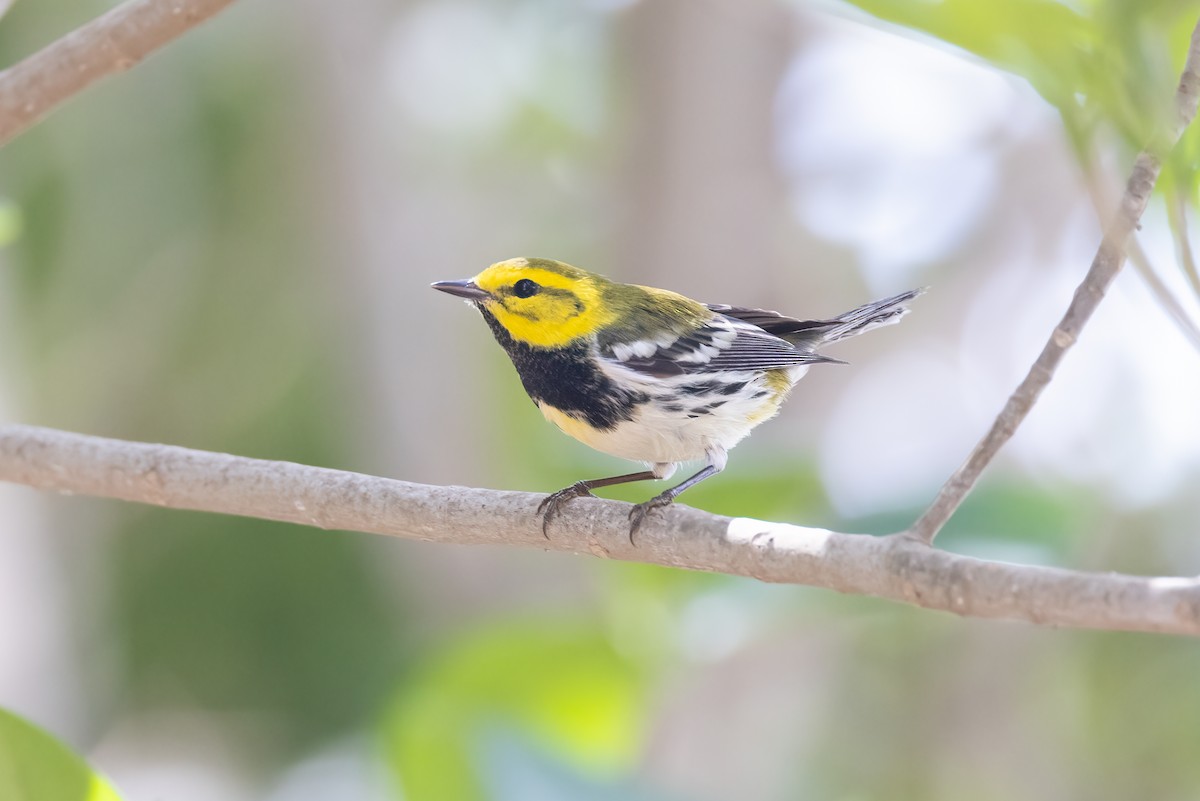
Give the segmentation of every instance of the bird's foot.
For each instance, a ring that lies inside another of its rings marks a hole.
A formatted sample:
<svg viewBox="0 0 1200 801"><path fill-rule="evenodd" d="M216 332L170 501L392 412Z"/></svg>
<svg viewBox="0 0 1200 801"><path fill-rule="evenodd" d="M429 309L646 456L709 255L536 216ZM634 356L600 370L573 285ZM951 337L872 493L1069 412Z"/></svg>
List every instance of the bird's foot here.
<svg viewBox="0 0 1200 801"><path fill-rule="evenodd" d="M656 510L671 505L674 501L674 496L668 493L663 493L645 502L635 505L631 510L629 516L630 521L629 538L632 545L636 545L634 538L645 519Z"/></svg>
<svg viewBox="0 0 1200 801"><path fill-rule="evenodd" d="M548 527L551 520L559 514L562 506L571 500L580 497L594 497L586 481L581 481L548 495L537 508L537 514L542 515L542 528L544 537L549 540Z"/></svg>

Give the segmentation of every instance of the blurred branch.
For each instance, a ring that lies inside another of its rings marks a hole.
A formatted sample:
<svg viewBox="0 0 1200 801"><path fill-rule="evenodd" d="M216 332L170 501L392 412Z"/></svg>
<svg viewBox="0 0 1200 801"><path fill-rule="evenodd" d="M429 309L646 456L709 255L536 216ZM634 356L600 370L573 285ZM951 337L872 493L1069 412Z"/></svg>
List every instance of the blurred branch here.
<svg viewBox="0 0 1200 801"><path fill-rule="evenodd" d="M1163 281L1151 263L1148 256L1135 237L1129 241L1129 258L1140 276L1150 289L1152 294L1196 350L1200 351L1200 329L1184 307Z"/></svg>
<svg viewBox="0 0 1200 801"><path fill-rule="evenodd" d="M929 545L971 490L985 468L1015 432L1051 380L1064 355L1075 342L1125 261L1127 240L1138 225L1158 177L1162 159L1174 145L1195 116L1200 98L1200 26L1199 22L1194 30L1176 94L1176 119L1172 129L1146 148L1137 158L1118 209L1108 225L1097 253L1084 280L1079 286L1067 310L1025 378L1011 395L989 431L977 445L963 465L947 480L930 506L910 530L911 536Z"/></svg>
<svg viewBox="0 0 1200 801"><path fill-rule="evenodd" d="M113 498L168 507L229 514L444 543L524 546L752 577L765 581L808 585L884 598L965 616L1014 619L1047 625L1200 635L1200 578L1149 578L987 562L931 548L903 534L880 537L835 532L741 518L731 519L684 507L673 507L644 524L634 545L628 540L628 503L597 499L574 500L551 527L551 540L544 539L536 509L542 496L526 493L424 485L335 470L151 444L128 442L18 425L0 426L0 480L67 493Z"/></svg>
<svg viewBox="0 0 1200 801"><path fill-rule="evenodd" d="M11 7L16 0L0 0L0 19L4 16Z"/></svg>
<svg viewBox="0 0 1200 801"><path fill-rule="evenodd" d="M1132 236L1128 241L1128 258L1156 301L1196 349L1200 352L1200 328L1184 306L1161 278L1136 236ZM1085 164L1093 165L1084 171L1085 182L1095 210L1099 214L1113 202L1113 198L1104 190L1106 184L1095 165L1095 160L1085 156ZM1179 234L1175 233L1178 251L1181 247L1191 248L1187 245L1185 229L1183 244L1179 245Z"/></svg>
<svg viewBox="0 0 1200 801"><path fill-rule="evenodd" d="M130 0L0 73L0 147L47 115L62 102L104 77L131 68L157 49L230 5L235 0ZM6 2L0 0L0 15Z"/></svg>
<svg viewBox="0 0 1200 801"><path fill-rule="evenodd" d="M1196 296L1200 299L1200 276L1190 241L1187 218L1188 196L1187 192L1176 190L1166 202L1168 222L1176 243L1177 256Z"/></svg>

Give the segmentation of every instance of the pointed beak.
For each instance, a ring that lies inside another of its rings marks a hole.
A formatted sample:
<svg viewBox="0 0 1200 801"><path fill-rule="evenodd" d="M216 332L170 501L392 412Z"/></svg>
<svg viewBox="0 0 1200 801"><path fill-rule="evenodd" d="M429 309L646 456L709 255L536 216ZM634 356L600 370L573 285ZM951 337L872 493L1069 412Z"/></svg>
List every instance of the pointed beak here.
<svg viewBox="0 0 1200 801"><path fill-rule="evenodd" d="M472 281L468 279L464 280L441 281L431 284L432 288L472 301L480 301L488 297L488 293L480 288Z"/></svg>

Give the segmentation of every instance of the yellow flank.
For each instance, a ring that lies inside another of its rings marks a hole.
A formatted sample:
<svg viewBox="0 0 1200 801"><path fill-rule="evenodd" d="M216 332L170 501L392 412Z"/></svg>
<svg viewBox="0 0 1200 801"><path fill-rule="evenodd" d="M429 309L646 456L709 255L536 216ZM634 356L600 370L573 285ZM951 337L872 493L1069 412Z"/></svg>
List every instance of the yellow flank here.
<svg viewBox="0 0 1200 801"><path fill-rule="evenodd" d="M474 283L490 295L485 306L516 340L538 347L556 348L564 346L613 322L617 314L600 302L600 290L596 279L580 270L577 277L530 265L528 259L518 258L494 264L473 279ZM501 290L510 289L523 278L533 281L546 290L527 298L521 298Z"/></svg>
<svg viewBox="0 0 1200 801"><path fill-rule="evenodd" d="M756 425L770 418L776 413L792 386L791 380L786 370L776 369L764 372L763 381L764 387L772 393L763 400L762 406L747 418L747 424Z"/></svg>
<svg viewBox="0 0 1200 801"><path fill-rule="evenodd" d="M572 417L560 410L545 404L539 404L540 409L546 419L558 427L562 432L591 447L596 447L593 443L597 434L597 430L584 421Z"/></svg>

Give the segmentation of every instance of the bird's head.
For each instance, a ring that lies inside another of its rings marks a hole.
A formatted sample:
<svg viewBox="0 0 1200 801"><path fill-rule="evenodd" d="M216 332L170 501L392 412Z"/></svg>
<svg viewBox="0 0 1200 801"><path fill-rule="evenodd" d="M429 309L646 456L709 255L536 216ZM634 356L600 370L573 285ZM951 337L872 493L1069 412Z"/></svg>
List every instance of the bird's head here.
<svg viewBox="0 0 1200 801"><path fill-rule="evenodd" d="M614 312L602 297L606 289L613 285L607 279L561 262L545 259L515 258L493 264L471 279L432 283L433 288L464 298L492 316L514 339L535 347L558 348L591 334L612 321Z"/></svg>

